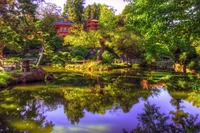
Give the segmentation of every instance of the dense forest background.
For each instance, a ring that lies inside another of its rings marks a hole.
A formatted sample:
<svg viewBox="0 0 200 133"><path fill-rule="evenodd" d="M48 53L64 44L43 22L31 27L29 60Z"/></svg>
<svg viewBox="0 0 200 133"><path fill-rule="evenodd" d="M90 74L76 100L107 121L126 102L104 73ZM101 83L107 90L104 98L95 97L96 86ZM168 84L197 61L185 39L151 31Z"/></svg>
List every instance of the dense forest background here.
<svg viewBox="0 0 200 133"><path fill-rule="evenodd" d="M196 69L199 67L200 43L200 28L199 24L200 20L200 0L180 0L182 1L170 0L161 1L153 0L125 0L129 3L120 15L115 15L115 9L110 6L95 3L84 7L85 0L67 0L64 6L63 12L61 12L61 8L52 3L47 3L43 0L9 0L0 2L0 57L18 57L22 58L27 57L38 57L38 53L41 46L45 46L43 63L52 63L64 65L69 60L75 60L88 59L100 61L104 63L110 63L115 60L121 59L128 60L140 60L140 64L145 65L152 64L159 60L169 60L183 65L183 70L185 73L187 67L192 69ZM53 24L64 16L68 16L69 19L75 23L71 29L71 34L62 39L57 36ZM85 21L92 18L99 20L100 30L85 31Z"/></svg>

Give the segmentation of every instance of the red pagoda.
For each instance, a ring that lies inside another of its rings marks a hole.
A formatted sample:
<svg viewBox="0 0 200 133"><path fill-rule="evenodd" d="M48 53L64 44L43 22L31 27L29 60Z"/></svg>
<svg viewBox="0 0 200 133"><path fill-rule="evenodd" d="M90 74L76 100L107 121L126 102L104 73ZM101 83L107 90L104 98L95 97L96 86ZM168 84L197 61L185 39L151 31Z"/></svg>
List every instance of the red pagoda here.
<svg viewBox="0 0 200 133"><path fill-rule="evenodd" d="M98 30L99 28L99 21L95 19L89 19L91 20L87 20L86 23L86 30Z"/></svg>
<svg viewBox="0 0 200 133"><path fill-rule="evenodd" d="M63 38L70 33L70 28L74 23L73 22L69 20L67 16L64 17L58 21L54 23L54 27L57 31L57 35L61 38Z"/></svg>
<svg viewBox="0 0 200 133"><path fill-rule="evenodd" d="M65 16L65 17L54 23L54 27L57 31L57 35L61 38L63 38L67 35L70 34L70 27L74 24L73 22L69 20L67 16ZM86 25L85 26L87 31L92 30L98 30L99 28L99 21L95 19L91 19L86 21Z"/></svg>

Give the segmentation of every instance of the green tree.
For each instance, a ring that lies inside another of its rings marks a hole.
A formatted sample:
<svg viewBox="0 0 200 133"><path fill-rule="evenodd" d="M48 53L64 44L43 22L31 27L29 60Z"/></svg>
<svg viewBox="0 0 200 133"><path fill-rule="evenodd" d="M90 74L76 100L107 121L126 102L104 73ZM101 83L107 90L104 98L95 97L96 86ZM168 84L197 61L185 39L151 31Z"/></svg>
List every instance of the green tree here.
<svg viewBox="0 0 200 133"><path fill-rule="evenodd" d="M117 54L122 56L126 58L126 60L127 62L129 58L130 59L140 58L141 54L143 50L143 46L141 40L139 36L135 35L133 31L130 31L123 27L118 27L116 31L115 29L115 34L112 38L113 47ZM121 24L124 22L120 22Z"/></svg>
<svg viewBox="0 0 200 133"><path fill-rule="evenodd" d="M59 17L61 13L61 9L55 4L51 3L45 3L38 8L38 9L40 21L38 24L38 31L40 31L44 34L46 34L46 36L43 36L44 43L45 47L44 55L45 57L45 61L51 62L51 60L54 55L55 51L61 50L63 47L62 45L63 41L57 36L56 31L53 26L56 21L58 21Z"/></svg>
<svg viewBox="0 0 200 133"><path fill-rule="evenodd" d="M82 23L83 21L83 13L85 0L67 0L65 4L64 5L64 11L62 12L62 16L63 16L67 15L71 21L79 23Z"/></svg>
<svg viewBox="0 0 200 133"><path fill-rule="evenodd" d="M164 54L169 55L170 50L173 55L173 59L178 63L184 65L183 70L186 73L186 67L192 59L193 61L197 58L194 43L199 37L200 29L197 22L199 22L199 1L192 1L188 0L182 1L174 1L176 0L168 1L144 0L135 0L137 1L129 0L130 4L128 8L128 17L127 28L133 29L144 37L144 42L146 49L145 55L146 59L151 60L155 58ZM160 50L154 51L154 47Z"/></svg>
<svg viewBox="0 0 200 133"><path fill-rule="evenodd" d="M98 21L100 14L100 6L102 5L98 4L94 3L95 4L89 5L84 9L84 20L93 19L97 19Z"/></svg>
<svg viewBox="0 0 200 133"><path fill-rule="evenodd" d="M27 42L35 37L36 32L35 23L37 20L35 16L36 12L36 9L38 5L42 1L35 0L19 1L13 0L15 1L5 1L0 3L1 10L0 14L1 18L0 23L0 27L3 29L0 34L2 35L0 43L3 44L0 50L1 51L2 51L4 47L8 46L8 47L16 50L22 48L22 46L26 45L26 41Z"/></svg>

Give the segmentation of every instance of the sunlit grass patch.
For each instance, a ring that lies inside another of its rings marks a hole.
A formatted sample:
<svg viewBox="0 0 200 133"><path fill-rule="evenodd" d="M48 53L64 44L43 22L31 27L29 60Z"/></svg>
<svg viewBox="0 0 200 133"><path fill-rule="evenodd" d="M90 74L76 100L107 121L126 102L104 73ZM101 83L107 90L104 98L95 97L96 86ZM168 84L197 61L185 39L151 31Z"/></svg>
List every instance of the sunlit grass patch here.
<svg viewBox="0 0 200 133"><path fill-rule="evenodd" d="M14 100L14 97L9 97L5 98L5 101L9 102Z"/></svg>
<svg viewBox="0 0 200 133"><path fill-rule="evenodd" d="M42 66L43 69L48 72L64 72L65 71L64 67L58 67L60 68L56 67L44 66Z"/></svg>
<svg viewBox="0 0 200 133"><path fill-rule="evenodd" d="M16 86L12 89L15 90L22 90L35 91L43 89L47 86L45 85L30 85L32 86L28 85L29 86L25 85L27 86Z"/></svg>

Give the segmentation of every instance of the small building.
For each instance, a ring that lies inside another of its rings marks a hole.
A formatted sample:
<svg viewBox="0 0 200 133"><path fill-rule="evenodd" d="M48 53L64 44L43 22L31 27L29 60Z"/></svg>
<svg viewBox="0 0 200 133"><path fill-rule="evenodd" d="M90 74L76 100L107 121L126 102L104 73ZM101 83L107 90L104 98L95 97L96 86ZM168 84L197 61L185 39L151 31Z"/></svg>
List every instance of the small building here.
<svg viewBox="0 0 200 133"><path fill-rule="evenodd" d="M86 30L98 30L99 28L99 21L95 19L89 19L91 20L87 20L86 23Z"/></svg>
<svg viewBox="0 0 200 133"><path fill-rule="evenodd" d="M67 16L64 17L58 21L54 23L54 27L57 31L57 35L61 38L63 38L70 33L70 28L74 23L73 22L69 20Z"/></svg>

